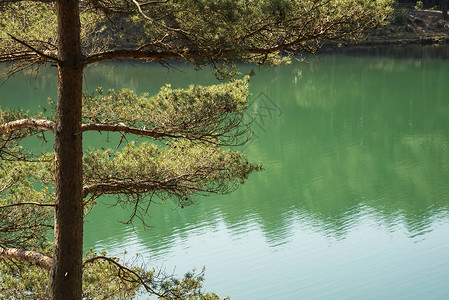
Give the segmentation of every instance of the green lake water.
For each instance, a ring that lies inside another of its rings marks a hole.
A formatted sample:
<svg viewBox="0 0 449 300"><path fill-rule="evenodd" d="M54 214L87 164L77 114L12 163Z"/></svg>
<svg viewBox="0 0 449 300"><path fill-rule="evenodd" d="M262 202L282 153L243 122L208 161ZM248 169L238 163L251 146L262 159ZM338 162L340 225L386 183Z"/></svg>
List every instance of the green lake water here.
<svg viewBox="0 0 449 300"><path fill-rule="evenodd" d="M169 201L165 206L152 205L147 221L153 228L144 231L138 221L133 228L116 221L126 221L129 213L117 207L107 208L111 200L105 199L86 218L84 248L108 249L110 254L131 260L136 253L142 254L149 266L160 266L170 273L182 274L192 269L206 267L206 289L238 299L449 299L449 60L419 53L411 55L404 50L381 54L326 54L269 70L254 69L256 75L251 80L251 93L248 118L254 118L255 139L241 149L251 161L263 163L265 171L254 174L234 194L195 199L195 204L182 209ZM85 87L92 92L99 84L106 89L126 87L139 92L156 93L160 86L170 82L173 87L187 87L190 83L212 84L217 82L207 69L199 72L183 65L172 71L156 65L135 65L122 63L95 66L86 70ZM19 106L34 110L56 94L56 70L43 67L38 75L17 75L0 87L0 103L2 108ZM89 134L84 137L84 145L94 144L108 135ZM249 73L252 67L244 64L241 71Z"/></svg>

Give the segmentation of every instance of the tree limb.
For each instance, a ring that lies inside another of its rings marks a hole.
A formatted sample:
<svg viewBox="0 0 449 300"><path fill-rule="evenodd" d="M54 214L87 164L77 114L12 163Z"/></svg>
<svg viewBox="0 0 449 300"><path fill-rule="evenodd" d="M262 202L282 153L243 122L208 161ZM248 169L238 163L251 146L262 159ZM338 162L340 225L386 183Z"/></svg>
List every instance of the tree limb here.
<svg viewBox="0 0 449 300"><path fill-rule="evenodd" d="M29 262L42 268L48 271L50 271L52 267L52 258L49 257L39 252L14 248L6 248L0 247L0 258L16 259Z"/></svg>
<svg viewBox="0 0 449 300"><path fill-rule="evenodd" d="M8 33L8 37L9 36L15 41L28 48L37 54L41 57L45 59L50 61L59 63L60 62L59 59L53 56L48 55L38 50L32 46L21 40L20 40Z"/></svg>
<svg viewBox="0 0 449 300"><path fill-rule="evenodd" d="M104 61L118 59L144 59L156 61L160 60L177 59L193 57L205 57L207 53L202 53L198 51L192 51L184 53L168 51L143 51L136 49L120 49L118 50L113 50L95 53L87 57L84 61L85 65L97 63Z"/></svg>
<svg viewBox="0 0 449 300"><path fill-rule="evenodd" d="M31 61L31 63L27 64L27 67L28 67L38 62L40 58L40 56L36 53L32 51L16 51L18 52L8 53L1 53L0 56L0 63L2 63L14 61ZM24 68L20 67L17 69L22 70L26 68L26 67ZM7 72L10 73L15 73L13 72Z"/></svg>
<svg viewBox="0 0 449 300"><path fill-rule="evenodd" d="M13 121L0 125L0 134L3 134L22 129L28 128L40 130L44 130L53 131L55 126L55 122L48 120L42 120L29 118L27 119L22 119Z"/></svg>
<svg viewBox="0 0 449 300"><path fill-rule="evenodd" d="M134 59L144 59L156 61L160 60L181 59L207 57L219 56L220 57L227 57L236 56L236 50L230 49L220 49L209 51L188 50L188 49L180 51L142 51L140 47L136 49L127 49L111 50L92 54L84 60L85 65L92 64L108 60L121 59L127 58ZM325 32L319 34L307 37L297 39L292 42L267 48L248 48L245 52L249 54L257 55L270 54L282 50L287 50L290 48L301 44L310 41L320 38Z"/></svg>
<svg viewBox="0 0 449 300"><path fill-rule="evenodd" d="M27 205L34 205L44 207L54 207L57 205L53 203L48 203L30 202L19 202L21 203L17 203L6 205L2 205L1 204L0 209L5 208L18 206Z"/></svg>
<svg viewBox="0 0 449 300"><path fill-rule="evenodd" d="M165 137L169 137L174 138L183 137L182 135L178 135L160 132L155 131L146 129L140 129L131 127L124 124L83 124L81 128L81 132L90 131L99 131L116 132L120 132L138 135L143 136L147 136L151 137L155 139Z"/></svg>
<svg viewBox="0 0 449 300"><path fill-rule="evenodd" d="M110 183L100 183L88 185L83 188L83 198L87 197L87 195L92 194L123 193L121 192L132 190L143 190L148 191L157 189L160 186L157 183L137 182L115 181Z"/></svg>

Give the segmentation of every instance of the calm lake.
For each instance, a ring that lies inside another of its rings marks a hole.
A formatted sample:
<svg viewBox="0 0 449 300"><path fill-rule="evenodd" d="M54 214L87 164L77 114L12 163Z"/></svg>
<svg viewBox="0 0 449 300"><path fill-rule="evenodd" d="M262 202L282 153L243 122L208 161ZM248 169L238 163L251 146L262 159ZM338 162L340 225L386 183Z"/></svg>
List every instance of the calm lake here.
<svg viewBox="0 0 449 300"><path fill-rule="evenodd" d="M130 213L118 207L107 208L111 200L105 199L87 217L84 248L109 249L109 254L131 260L137 252L142 255L150 266L158 266L180 275L194 268L199 270L206 265L205 289L237 299L449 299L449 60L400 48L383 54L325 54L269 70L254 68L256 74L251 80L251 94L247 118L254 118L255 139L241 149L251 161L263 163L265 171L254 174L234 194L195 199L195 204L182 209L169 202L165 206L153 205L147 222L153 227L145 231L137 220L134 227L121 224L117 220L126 221ZM97 65L86 70L85 88L93 92L100 84L104 89L126 87L139 92L156 93L163 84L170 83L175 87L185 87L193 83L202 85L217 83L208 69L197 72L183 65L170 70L157 65L136 65L122 63ZM34 110L56 94L56 69L48 67L41 69L38 75L17 75L0 87L0 107L24 107ZM89 134L84 139L85 145L94 144L107 135ZM252 66L244 65L240 68L245 73L251 72ZM117 147L116 139L108 146Z"/></svg>

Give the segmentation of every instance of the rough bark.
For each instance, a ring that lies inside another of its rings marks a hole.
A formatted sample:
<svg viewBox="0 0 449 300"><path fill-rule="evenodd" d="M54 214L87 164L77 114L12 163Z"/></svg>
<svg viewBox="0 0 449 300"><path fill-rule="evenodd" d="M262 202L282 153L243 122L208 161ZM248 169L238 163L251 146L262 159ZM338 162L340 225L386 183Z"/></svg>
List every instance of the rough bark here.
<svg viewBox="0 0 449 300"><path fill-rule="evenodd" d="M82 98L82 83L83 69L80 39L79 0L58 0L56 6L58 18L58 46L59 54L58 75L58 95L56 127L54 131L55 135L55 158L56 162L55 191L56 198L53 261L51 280L51 291L52 299L77 300L82 299L82 258L83 224L82 179L82 145L81 122Z"/></svg>

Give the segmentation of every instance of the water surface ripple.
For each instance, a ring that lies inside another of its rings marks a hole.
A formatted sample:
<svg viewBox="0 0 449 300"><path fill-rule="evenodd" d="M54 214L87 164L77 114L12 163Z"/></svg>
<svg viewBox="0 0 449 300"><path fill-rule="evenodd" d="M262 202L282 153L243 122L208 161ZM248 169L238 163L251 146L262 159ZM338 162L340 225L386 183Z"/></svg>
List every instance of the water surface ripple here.
<svg viewBox="0 0 449 300"><path fill-rule="evenodd" d="M258 70L252 79L248 118L253 118L256 138L242 149L250 160L263 163L266 171L255 174L235 193L225 196L195 199L196 204L181 209L169 202L166 206L152 205L148 221L152 228L144 231L137 221L135 227L125 226L115 221L127 219L130 212L100 204L89 216L86 225L85 248L108 249L110 254L128 258L139 252L149 263L180 274L206 265L206 288L235 299L449 299L449 238L449 100L447 89L449 74L449 60L416 55L408 57L395 51L393 55L330 54L270 70ZM178 67L185 72L167 71L156 65L133 66L125 64L114 65L104 64L86 70L86 86L92 92L98 84L108 88L128 87L137 91L154 93L167 81L175 87L185 87L192 83L210 84L216 82L208 72L195 72L183 66ZM25 75L14 77L0 88L1 106L23 106L33 110L55 92L54 70L43 69L34 81ZM95 144L98 136L87 135L84 144ZM250 73L252 67L242 66L242 72Z"/></svg>

